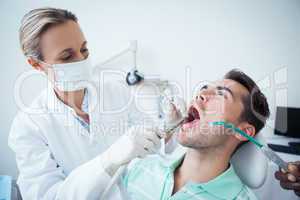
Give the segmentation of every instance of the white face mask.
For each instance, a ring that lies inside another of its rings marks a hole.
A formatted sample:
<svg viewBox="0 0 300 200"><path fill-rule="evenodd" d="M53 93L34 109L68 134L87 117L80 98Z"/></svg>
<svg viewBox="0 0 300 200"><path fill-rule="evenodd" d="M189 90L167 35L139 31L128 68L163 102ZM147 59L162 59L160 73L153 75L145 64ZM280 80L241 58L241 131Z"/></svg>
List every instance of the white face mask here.
<svg viewBox="0 0 300 200"><path fill-rule="evenodd" d="M43 62L49 66L48 71L48 76L50 80L54 85L54 87L55 87L61 91L74 91L79 90L85 88L88 82L91 78L91 73L92 67L89 58L86 59L81 61L69 63L54 64L50 64Z"/></svg>

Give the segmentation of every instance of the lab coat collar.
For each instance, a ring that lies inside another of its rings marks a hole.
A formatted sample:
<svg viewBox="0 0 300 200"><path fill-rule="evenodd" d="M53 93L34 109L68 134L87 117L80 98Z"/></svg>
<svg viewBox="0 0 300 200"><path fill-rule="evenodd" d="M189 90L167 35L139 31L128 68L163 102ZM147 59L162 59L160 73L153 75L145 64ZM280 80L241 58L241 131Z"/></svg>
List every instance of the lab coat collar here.
<svg viewBox="0 0 300 200"><path fill-rule="evenodd" d="M74 109L67 105L62 102L57 96L52 86L50 84L47 89L47 105L48 107L47 112L50 114L54 114L62 116L62 120L66 126L72 126L76 125L73 123L80 123L80 127L81 125L83 129L84 130L80 131L81 135L88 137L89 137L91 143L92 141L92 135L90 131L90 124L86 123L81 117L77 115ZM82 110L90 115L89 106L89 93L87 89L85 89L84 94L84 96L81 108ZM91 121L91 116L90 119ZM75 120L72 119L77 119Z"/></svg>
<svg viewBox="0 0 300 200"><path fill-rule="evenodd" d="M63 112L67 111L67 110L76 115L76 113L74 109L67 105L62 102L57 96L52 86L48 86L50 85L48 83L47 93L47 97L48 109L50 112L59 113L63 114ZM83 101L81 107L81 108L84 112L89 113L88 104L88 92L85 88Z"/></svg>
<svg viewBox="0 0 300 200"><path fill-rule="evenodd" d="M63 114L69 106L65 105L62 101L58 99L55 93L54 88L53 88L51 83L48 83L47 92L47 102L48 112L53 113L59 113ZM70 107L69 109L71 109Z"/></svg>

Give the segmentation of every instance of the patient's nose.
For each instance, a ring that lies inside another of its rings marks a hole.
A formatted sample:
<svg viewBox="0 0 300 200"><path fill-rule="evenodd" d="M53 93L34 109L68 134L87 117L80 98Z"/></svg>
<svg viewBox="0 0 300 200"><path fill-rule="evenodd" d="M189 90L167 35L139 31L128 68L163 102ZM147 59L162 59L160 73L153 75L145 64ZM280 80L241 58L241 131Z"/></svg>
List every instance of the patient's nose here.
<svg viewBox="0 0 300 200"><path fill-rule="evenodd" d="M200 94L195 97L195 101L197 105L202 107L206 104L208 100L208 96L203 94Z"/></svg>

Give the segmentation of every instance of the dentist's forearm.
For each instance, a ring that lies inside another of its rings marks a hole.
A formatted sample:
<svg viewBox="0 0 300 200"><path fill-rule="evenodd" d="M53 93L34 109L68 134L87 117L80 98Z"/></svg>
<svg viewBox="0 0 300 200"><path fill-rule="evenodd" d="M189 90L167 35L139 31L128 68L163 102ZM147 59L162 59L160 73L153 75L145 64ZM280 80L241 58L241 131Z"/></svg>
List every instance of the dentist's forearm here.
<svg viewBox="0 0 300 200"><path fill-rule="evenodd" d="M89 199L93 200L99 199L101 195L112 178L105 170L103 164L103 156L102 154L73 170L66 179L62 185L57 195L57 199Z"/></svg>
<svg viewBox="0 0 300 200"><path fill-rule="evenodd" d="M112 161L112 158L110 154L110 150L107 150L107 151L103 153L101 157L102 161L102 164L103 168L107 174L108 173L112 178L120 167L121 165L121 163L116 163Z"/></svg>

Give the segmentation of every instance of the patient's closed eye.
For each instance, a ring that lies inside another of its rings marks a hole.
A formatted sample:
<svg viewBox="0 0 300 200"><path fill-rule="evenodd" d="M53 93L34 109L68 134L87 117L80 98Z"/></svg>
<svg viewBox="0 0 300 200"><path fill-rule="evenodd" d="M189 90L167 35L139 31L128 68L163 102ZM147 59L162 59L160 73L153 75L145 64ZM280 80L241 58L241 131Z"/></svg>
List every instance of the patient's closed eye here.
<svg viewBox="0 0 300 200"><path fill-rule="evenodd" d="M219 95L224 96L224 92L222 90L218 90L217 93Z"/></svg>

